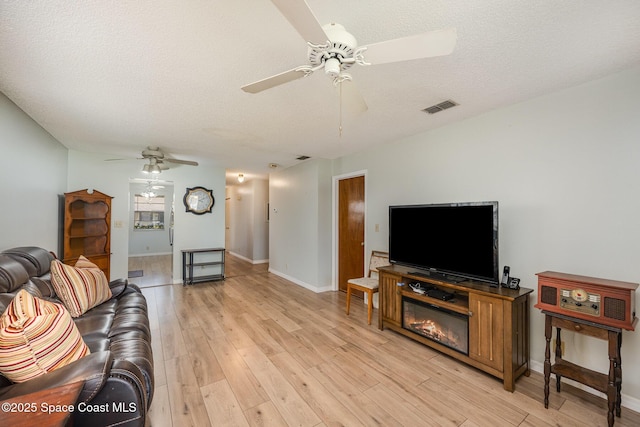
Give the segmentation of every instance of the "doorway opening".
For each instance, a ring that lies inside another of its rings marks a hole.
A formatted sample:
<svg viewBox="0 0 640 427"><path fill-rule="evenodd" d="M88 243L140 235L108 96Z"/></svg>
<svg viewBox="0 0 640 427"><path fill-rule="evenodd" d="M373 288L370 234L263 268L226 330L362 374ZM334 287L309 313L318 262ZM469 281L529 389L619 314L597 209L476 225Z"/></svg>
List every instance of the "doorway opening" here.
<svg viewBox="0 0 640 427"><path fill-rule="evenodd" d="M225 193L225 248L228 254L253 264L269 264L269 218L268 214L269 198L269 180L258 177L250 177L245 174L245 179L241 182L227 182Z"/></svg>
<svg viewBox="0 0 640 427"><path fill-rule="evenodd" d="M174 224L173 219L175 203L173 182L156 179L148 179L130 178L129 183L129 219L128 226L129 280L142 288L147 287L173 284L173 246Z"/></svg>

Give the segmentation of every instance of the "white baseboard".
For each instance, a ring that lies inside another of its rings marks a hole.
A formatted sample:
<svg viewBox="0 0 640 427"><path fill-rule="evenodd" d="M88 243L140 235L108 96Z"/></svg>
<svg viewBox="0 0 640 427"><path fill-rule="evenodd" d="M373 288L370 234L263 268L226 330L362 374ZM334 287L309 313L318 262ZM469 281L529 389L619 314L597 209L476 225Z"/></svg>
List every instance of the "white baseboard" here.
<svg viewBox="0 0 640 427"><path fill-rule="evenodd" d="M140 257L153 256L168 255L172 255L172 253L170 252L163 252L159 253L150 253L134 254L130 254L127 256L132 257Z"/></svg>
<svg viewBox="0 0 640 427"><path fill-rule="evenodd" d="M636 412L640 412L640 399L621 393L621 406L627 408ZM562 382L566 383L579 389L583 390L600 397L606 400L608 398L605 394L585 385L569 379L563 377ZM531 370L540 373L544 375L544 364L541 362L531 360L530 365Z"/></svg>
<svg viewBox="0 0 640 427"><path fill-rule="evenodd" d="M248 262L253 262L250 259L237 253L231 251L227 251L228 254L235 257Z"/></svg>
<svg viewBox="0 0 640 427"><path fill-rule="evenodd" d="M329 291L333 290L331 286L321 287L320 288L301 281L291 276L289 276L276 270L269 268L269 272L281 277L298 285L315 293L320 293Z"/></svg>
<svg viewBox="0 0 640 427"><path fill-rule="evenodd" d="M236 253L231 251L228 251L228 254L241 259L245 261L249 262L255 265L255 264L259 264L268 263L269 261L269 259L259 260L253 260Z"/></svg>

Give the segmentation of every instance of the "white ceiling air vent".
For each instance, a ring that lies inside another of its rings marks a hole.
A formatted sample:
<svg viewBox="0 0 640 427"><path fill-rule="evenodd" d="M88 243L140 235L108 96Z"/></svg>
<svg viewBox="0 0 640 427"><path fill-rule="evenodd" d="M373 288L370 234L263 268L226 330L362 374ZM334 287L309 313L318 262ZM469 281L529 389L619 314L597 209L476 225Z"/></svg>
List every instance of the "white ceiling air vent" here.
<svg viewBox="0 0 640 427"><path fill-rule="evenodd" d="M426 108L422 110L430 114L434 114L439 112L453 107L458 105L460 105L455 102L451 100L447 100L440 103Z"/></svg>

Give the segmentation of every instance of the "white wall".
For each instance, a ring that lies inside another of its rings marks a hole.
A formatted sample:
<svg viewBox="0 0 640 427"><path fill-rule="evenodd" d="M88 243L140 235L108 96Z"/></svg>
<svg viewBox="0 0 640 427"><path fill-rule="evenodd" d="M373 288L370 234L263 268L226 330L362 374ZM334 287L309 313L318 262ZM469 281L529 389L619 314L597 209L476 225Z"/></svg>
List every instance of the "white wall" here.
<svg viewBox="0 0 640 427"><path fill-rule="evenodd" d="M173 278L175 283L182 283L181 249L186 249L224 246L224 192L225 184L224 169L202 165L197 167L179 166L161 173L162 179L173 182L176 202L173 265ZM129 178L145 178L141 171L141 164L137 161L104 161L108 156L69 150L68 192L86 188L93 188L114 197L112 201L111 279L127 276L128 264L129 194ZM196 215L186 212L181 200L187 187L202 186L213 190L215 201L212 214ZM123 224L120 228L114 226L117 222Z"/></svg>
<svg viewBox="0 0 640 427"><path fill-rule="evenodd" d="M539 98L334 161L334 175L367 169L367 247L388 249L388 206L394 204L456 202L499 200L500 264L511 266L511 274L522 279L521 286L537 289L536 272L550 270L640 283L639 257L640 250L640 69L634 69ZM640 410L640 366L634 363L640 353L640 333L624 332L622 351L623 371L623 404ZM568 332L564 334L568 359L601 372L608 372L607 348L604 342ZM531 355L539 368L544 359L543 315L532 306ZM380 232L374 232L375 224L380 224ZM532 305L537 299L537 292L532 295Z"/></svg>
<svg viewBox="0 0 640 427"><path fill-rule="evenodd" d="M252 256L251 258L253 262L268 262L269 258L269 232L267 216L267 212L269 197L269 185L268 180L255 179L251 181L254 196L253 199L253 239Z"/></svg>
<svg viewBox="0 0 640 427"><path fill-rule="evenodd" d="M266 216L266 205L268 201L268 195L269 185L268 180L252 179L247 181L233 185L227 187L229 201L229 245L228 250L235 255L253 263L261 263L268 262L269 256L268 244L269 240L268 222Z"/></svg>
<svg viewBox="0 0 640 427"><path fill-rule="evenodd" d="M66 190L67 149L41 127L4 95L0 92L0 171L0 199L2 203L0 210L0 251L8 248L20 246L39 246L61 255L59 236L62 222L59 198Z"/></svg>
<svg viewBox="0 0 640 427"><path fill-rule="evenodd" d="M201 165L197 167L185 166L176 167L173 171L175 178L170 179L174 182L175 200L174 268L174 281L181 282L182 278L181 250L187 249L225 247L225 168ZM212 190L215 201L212 212L201 215L196 215L186 211L183 202L183 198L187 188L197 187L201 186Z"/></svg>
<svg viewBox="0 0 640 427"><path fill-rule="evenodd" d="M270 174L269 185L270 210L269 239L270 271L317 292L331 290L331 203L331 166L328 160L309 160L297 166Z"/></svg>

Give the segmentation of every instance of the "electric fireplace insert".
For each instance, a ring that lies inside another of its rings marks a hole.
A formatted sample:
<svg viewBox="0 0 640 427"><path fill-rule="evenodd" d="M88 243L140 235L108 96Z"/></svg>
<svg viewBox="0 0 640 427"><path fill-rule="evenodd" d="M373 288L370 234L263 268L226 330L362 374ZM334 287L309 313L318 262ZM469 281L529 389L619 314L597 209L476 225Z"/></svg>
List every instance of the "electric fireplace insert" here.
<svg viewBox="0 0 640 427"><path fill-rule="evenodd" d="M402 299L402 326L403 328L446 346L466 355L468 355L469 332L468 331L468 316L431 304L404 297Z"/></svg>

